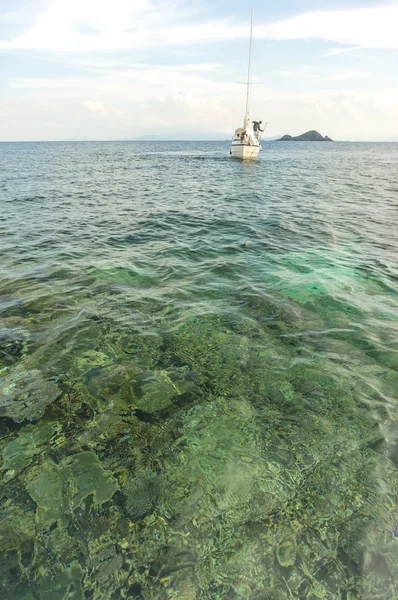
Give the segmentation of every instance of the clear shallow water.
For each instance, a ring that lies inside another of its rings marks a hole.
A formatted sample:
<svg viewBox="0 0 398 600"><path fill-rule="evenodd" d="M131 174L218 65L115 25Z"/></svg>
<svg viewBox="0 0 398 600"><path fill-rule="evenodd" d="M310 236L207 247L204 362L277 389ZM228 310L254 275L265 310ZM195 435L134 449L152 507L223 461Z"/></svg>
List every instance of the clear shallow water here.
<svg viewBox="0 0 398 600"><path fill-rule="evenodd" d="M1 597L5 599L263 599L398 599L398 435L397 430L398 350L398 191L398 144L266 144L259 162L247 165L228 159L228 143L31 143L0 145L0 505Z"/></svg>

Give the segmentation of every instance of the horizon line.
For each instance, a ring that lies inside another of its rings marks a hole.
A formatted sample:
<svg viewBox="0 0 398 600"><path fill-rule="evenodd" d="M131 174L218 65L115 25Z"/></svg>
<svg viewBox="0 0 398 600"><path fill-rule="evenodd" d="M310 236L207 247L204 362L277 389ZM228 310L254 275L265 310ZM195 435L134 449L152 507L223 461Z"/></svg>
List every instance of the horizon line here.
<svg viewBox="0 0 398 600"><path fill-rule="evenodd" d="M196 138L174 139L160 139L156 140L150 139L110 139L75 139L33 140L0 140L0 143L80 143L116 142L130 143L132 142L137 143L142 142L147 143L170 142L229 142L231 138L223 139L200 139ZM333 139L333 143L398 143L398 137L397 139L362 140L355 140ZM282 141L276 137L271 138L262 138L262 142L267 142ZM302 140L306 143L313 143L315 142L308 141Z"/></svg>

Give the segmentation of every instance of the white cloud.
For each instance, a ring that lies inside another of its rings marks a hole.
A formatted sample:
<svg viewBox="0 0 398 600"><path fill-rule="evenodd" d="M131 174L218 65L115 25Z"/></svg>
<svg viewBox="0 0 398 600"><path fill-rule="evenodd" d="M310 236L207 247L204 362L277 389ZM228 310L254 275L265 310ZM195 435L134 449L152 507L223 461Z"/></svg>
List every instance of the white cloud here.
<svg viewBox="0 0 398 600"><path fill-rule="evenodd" d="M258 32L259 36L276 40L320 39L348 45L385 48L398 48L397 24L398 20L398 2L367 8L327 11L315 11L260 27Z"/></svg>
<svg viewBox="0 0 398 600"><path fill-rule="evenodd" d="M81 103L84 108L88 109L89 112L101 115L105 117L114 116L122 116L122 112L120 110L113 107L105 106L103 102L96 101L90 100L83 100Z"/></svg>
<svg viewBox="0 0 398 600"><path fill-rule="evenodd" d="M106 115L108 112L103 103L95 101L87 100L82 100L82 105L87 108L91 111L94 112L98 112L101 114Z"/></svg>
<svg viewBox="0 0 398 600"><path fill-rule="evenodd" d="M370 73L368 72L356 70L344 70L327 76L318 80L321 82L325 82L346 80L350 80L367 79L370 77Z"/></svg>
<svg viewBox="0 0 398 600"><path fill-rule="evenodd" d="M342 47L332 48L327 51L323 56L328 57L337 56L343 54L350 53L358 51L367 49L367 47L365 46L354 46L352 47L347 47L349 48Z"/></svg>
<svg viewBox="0 0 398 600"><path fill-rule="evenodd" d="M236 128L244 114L244 94L237 84L208 79L205 73L160 68L107 72L91 78L82 77L50 79L20 79L12 82L19 90L13 98L0 98L0 139L118 139L158 132L189 130L223 132L227 134ZM357 93L336 89L329 91L312 89L307 91L282 92L276 88L261 86L253 88L252 113L268 123L267 135L299 134L308 129L315 129L336 139L377 139L398 137L398 128L395 116L398 103L398 90L387 92L371 85ZM342 85L337 79L334 87Z"/></svg>
<svg viewBox="0 0 398 600"><path fill-rule="evenodd" d="M0 113L4 116L0 124L0 140L30 136L37 139L37 134L28 132L40 128L42 139L54 139L54 133L48 120L41 118L47 106L51 106L50 115L57 113L64 134L60 137L117 138L150 133L153 126L167 128L199 130L229 131L235 129L234 118L243 119L244 94L237 95L237 86L233 83L227 84L206 78L207 68L203 73L192 65L173 66L169 68L152 65L145 69L141 68L100 73L94 77L38 78L21 78L13 80L10 85L16 90L14 101L0 101ZM13 120L5 116L10 109L14 115L21 113L21 118ZM31 119L24 120L22 115L30 113Z"/></svg>
<svg viewBox="0 0 398 600"><path fill-rule="evenodd" d="M210 75L221 68L209 51L209 62L200 57L197 64L184 57L178 65L138 63L140 53L133 50L140 47L173 46L208 41L247 38L248 28L226 19L195 23L181 0L170 0L167 10L151 0L41 0L46 6L17 37L0 43L3 49L27 49L40 52L41 59L48 55L71 73L78 73L69 77L13 77L0 100L0 139L114 139L150 133L156 130L184 129L229 132L235 129L244 113L244 92L237 86ZM398 136L396 109L398 105L398 87L394 80L384 81L389 92L382 89L380 73L377 86L364 65L362 70L342 69L335 68L329 62L327 71L314 64L277 73L286 78L305 77L305 86L292 79L291 90L306 88L305 93L283 92L260 86L253 86L253 114L268 122L267 135L296 134L314 128L337 139L371 139ZM273 40L320 39L341 45L328 51L329 56L366 48L398 48L398 38L395 29L398 18L398 2L389 5L365 9L309 12L294 18L267 24L256 23L255 36ZM359 94L345 91L350 80L361 81ZM80 76L82 68L91 70L89 76ZM284 89L290 84L287 78L282 84ZM161 63L169 59L165 51Z"/></svg>
<svg viewBox="0 0 398 600"><path fill-rule="evenodd" d="M284 77L290 78L297 77L313 77L314 73L313 74L313 69L307 66L303 66L292 70L280 71L279 71L278 75Z"/></svg>
<svg viewBox="0 0 398 600"><path fill-rule="evenodd" d="M78 52L122 49L129 46L125 43L129 37L128 29L135 26L135 35L140 38L140 29L153 13L147 0L91 0L48 0L45 10L40 11L30 29L12 41L0 43L0 48L11 48L30 49L42 51ZM150 19L147 25L152 26L157 22Z"/></svg>
<svg viewBox="0 0 398 600"><path fill-rule="evenodd" d="M220 19L208 22L192 23L176 3L169 3L167 12L157 4L152 4L146 0L63 0L48 0L46 9L38 14L30 29L12 40L0 41L0 48L25 49L56 52L98 52L124 50L131 48L168 45L172 46L218 40L228 40L247 37L247 28L228 19ZM278 40L321 39L344 45L374 48L398 48L397 24L398 20L398 2L367 8L309 12L289 19L266 24L255 24L255 35L260 38Z"/></svg>
<svg viewBox="0 0 398 600"><path fill-rule="evenodd" d="M63 90L67 91L108 89L113 91L117 89L126 90L134 83L141 85L170 88L187 87L195 88L199 91L213 85L211 81L205 78L202 74L216 71L220 67L213 63L204 64L163 65L139 64L133 65L128 69L109 70L105 69L100 69L98 74L89 78L79 76L59 78L55 77L49 78L17 78L9 81L9 87L24 90ZM136 88L136 94L140 94L144 88Z"/></svg>

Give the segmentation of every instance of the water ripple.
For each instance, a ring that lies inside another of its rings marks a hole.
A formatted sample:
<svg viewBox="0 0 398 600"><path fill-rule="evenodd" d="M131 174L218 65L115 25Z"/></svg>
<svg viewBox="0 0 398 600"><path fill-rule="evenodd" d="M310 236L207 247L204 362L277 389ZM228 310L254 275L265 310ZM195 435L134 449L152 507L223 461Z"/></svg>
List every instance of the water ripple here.
<svg viewBox="0 0 398 600"><path fill-rule="evenodd" d="M396 586L398 426L397 405L398 375L398 231L396 224L398 201L398 144L266 144L259 162L244 164L229 159L227 143L104 143L0 144L0 452L4 458L0 486L0 545L3 556L2 598L88 597L193 598L390 599Z"/></svg>

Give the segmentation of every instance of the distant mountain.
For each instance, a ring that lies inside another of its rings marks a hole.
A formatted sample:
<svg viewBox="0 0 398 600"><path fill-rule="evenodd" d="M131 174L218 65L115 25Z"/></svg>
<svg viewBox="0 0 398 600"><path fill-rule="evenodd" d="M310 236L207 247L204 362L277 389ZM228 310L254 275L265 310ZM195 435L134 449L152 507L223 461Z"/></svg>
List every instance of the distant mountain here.
<svg viewBox="0 0 398 600"><path fill-rule="evenodd" d="M139 136L137 137L125 138L125 141L224 141L232 139L230 134L215 132L184 131L183 131L169 131L171 132Z"/></svg>
<svg viewBox="0 0 398 600"><path fill-rule="evenodd" d="M323 137L320 133L314 130L312 130L298 136L294 137L289 135L285 135L277 141L300 141L321 142L332 142L333 140L327 136Z"/></svg>

